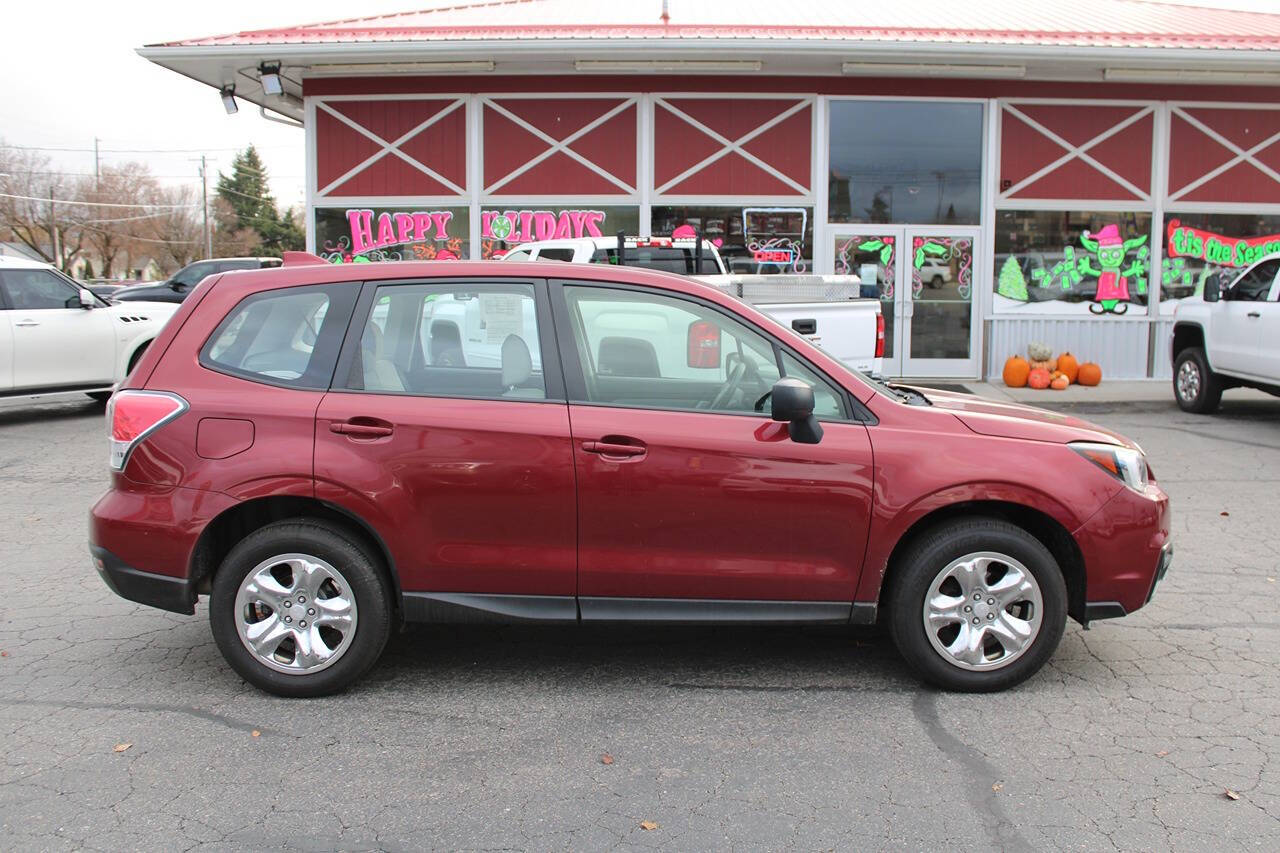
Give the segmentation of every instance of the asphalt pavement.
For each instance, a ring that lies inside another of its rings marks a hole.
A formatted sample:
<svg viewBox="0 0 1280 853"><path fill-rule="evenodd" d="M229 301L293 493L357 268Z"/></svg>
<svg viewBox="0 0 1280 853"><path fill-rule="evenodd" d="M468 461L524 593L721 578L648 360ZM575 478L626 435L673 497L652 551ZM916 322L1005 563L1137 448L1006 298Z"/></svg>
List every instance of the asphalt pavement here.
<svg viewBox="0 0 1280 853"><path fill-rule="evenodd" d="M0 572L0 850L363 849L915 849L962 848L1164 849L1280 848L1280 545L1280 400L1232 397L1216 417L1183 415L1170 400L1063 404L1142 443L1174 505L1176 558L1150 606L1123 620L1096 623L1088 633L1072 622L1056 655L1040 674L1013 692L982 696L943 694L924 688L905 669L888 639L875 630L602 628L422 628L397 636L370 677L345 695L306 701L276 699L247 686L225 666L211 639L203 602L194 618L164 613L116 599L92 570L86 548L86 512L108 483L102 407L78 400L0 404Z"/></svg>

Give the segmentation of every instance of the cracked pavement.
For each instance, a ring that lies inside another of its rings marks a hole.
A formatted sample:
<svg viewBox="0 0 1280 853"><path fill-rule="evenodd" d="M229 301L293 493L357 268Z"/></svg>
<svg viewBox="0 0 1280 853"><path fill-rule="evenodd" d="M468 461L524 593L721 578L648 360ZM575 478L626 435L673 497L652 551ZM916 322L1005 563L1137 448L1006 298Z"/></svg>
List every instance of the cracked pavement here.
<svg viewBox="0 0 1280 853"><path fill-rule="evenodd" d="M1126 619L1096 623L1088 633L1072 622L1056 655L1037 677L1009 693L981 696L940 694L918 685L884 636L873 630L698 628L433 627L398 635L370 676L348 694L316 700L276 700L245 685L225 666L211 638L202 601L195 618L163 613L115 598L92 570L86 548L86 512L107 484L105 431L100 407L77 400L0 404L0 713L5 755L0 784L0 849L617 849L923 849L951 847L1189 850L1280 847L1280 549L1274 536L1280 509L1280 401L1237 401L1228 393L1222 414L1207 418L1183 414L1171 403L1074 405L1069 409L1138 439L1174 503L1176 556L1151 605Z"/></svg>

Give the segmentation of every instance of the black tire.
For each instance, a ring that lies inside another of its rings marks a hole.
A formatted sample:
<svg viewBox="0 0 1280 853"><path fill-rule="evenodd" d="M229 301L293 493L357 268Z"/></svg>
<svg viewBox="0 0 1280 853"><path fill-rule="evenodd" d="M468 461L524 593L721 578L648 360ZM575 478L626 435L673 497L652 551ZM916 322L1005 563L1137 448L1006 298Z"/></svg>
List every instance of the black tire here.
<svg viewBox="0 0 1280 853"><path fill-rule="evenodd" d="M941 289L945 283L944 278L940 275L934 275L930 281L930 287L933 289Z"/></svg>
<svg viewBox="0 0 1280 853"><path fill-rule="evenodd" d="M923 679L943 689L962 692L992 692L1012 687L1036 673L1053 654L1064 632L1067 613L1067 592L1064 577L1054 557L1041 542L1021 528L1007 522L989 518L976 517L945 522L923 533L911 543L894 565L887 604L890 634L901 654ZM937 575L954 560L980 552L995 552L1020 562L1037 581L1042 603L1039 631L1022 653L997 669L977 670L963 669L934 647L928 635L923 614L925 600Z"/></svg>
<svg viewBox="0 0 1280 853"><path fill-rule="evenodd" d="M210 624L215 641L227 662L248 682L265 691L283 697L315 697L342 691L362 677L376 662L385 646L392 628L392 591L379 559L362 541L339 526L313 519L299 518L272 523L248 535L231 550L214 575L210 599ZM336 661L319 671L303 674L277 672L258 660L242 642L237 627L236 599L242 583L255 567L276 555L299 553L322 559L338 569L351 589L357 615L353 639Z"/></svg>
<svg viewBox="0 0 1280 853"><path fill-rule="evenodd" d="M1173 375L1173 389L1176 402L1182 410L1192 413L1209 414L1218 410L1225 384L1210 368L1203 347L1191 347L1179 351L1175 361Z"/></svg>
<svg viewBox="0 0 1280 853"><path fill-rule="evenodd" d="M86 396L98 403L106 403L112 395L112 392L108 391L102 392L87 392Z"/></svg>

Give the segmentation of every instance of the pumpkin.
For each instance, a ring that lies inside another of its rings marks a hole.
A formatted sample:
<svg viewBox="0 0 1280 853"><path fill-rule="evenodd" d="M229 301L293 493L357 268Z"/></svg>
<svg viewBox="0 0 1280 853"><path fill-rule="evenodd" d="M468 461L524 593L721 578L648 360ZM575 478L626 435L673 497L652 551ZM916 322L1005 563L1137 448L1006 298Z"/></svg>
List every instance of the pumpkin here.
<svg viewBox="0 0 1280 853"><path fill-rule="evenodd" d="M1075 383L1077 379L1079 364L1078 360L1069 352L1063 352L1057 359L1057 370L1067 376L1070 383Z"/></svg>
<svg viewBox="0 0 1280 853"><path fill-rule="evenodd" d="M1084 386L1095 386L1099 384L1102 378L1102 372L1100 366L1095 363L1090 362L1079 365L1077 376L1077 383Z"/></svg>
<svg viewBox="0 0 1280 853"><path fill-rule="evenodd" d="M1002 374L1003 382L1009 387L1026 387L1030 368L1026 360L1017 355L1012 355L1005 363Z"/></svg>
<svg viewBox="0 0 1280 853"><path fill-rule="evenodd" d="M1041 369L1051 374L1056 371L1056 362L1052 360L1044 360L1036 361L1034 360L1029 362L1029 365L1032 370Z"/></svg>
<svg viewBox="0 0 1280 853"><path fill-rule="evenodd" d="M1071 383L1066 375L1062 373L1058 373L1050 382L1050 388L1053 390L1064 390L1068 388Z"/></svg>
<svg viewBox="0 0 1280 853"><path fill-rule="evenodd" d="M1028 378L1028 386L1033 389L1042 390L1047 388L1051 381L1049 372L1042 368L1034 368L1030 370Z"/></svg>
<svg viewBox="0 0 1280 853"><path fill-rule="evenodd" d="M1052 349L1048 345L1038 342L1033 342L1028 345L1028 354L1030 362L1039 362L1048 361L1052 355Z"/></svg>

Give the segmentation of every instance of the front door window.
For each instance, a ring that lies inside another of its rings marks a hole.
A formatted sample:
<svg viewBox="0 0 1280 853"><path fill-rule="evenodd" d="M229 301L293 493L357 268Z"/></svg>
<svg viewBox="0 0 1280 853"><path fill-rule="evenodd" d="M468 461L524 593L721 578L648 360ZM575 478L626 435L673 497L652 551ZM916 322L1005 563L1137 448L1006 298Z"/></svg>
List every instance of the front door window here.
<svg viewBox="0 0 1280 853"><path fill-rule="evenodd" d="M972 290L973 281L974 241L971 237L940 234L915 234L911 240L911 264L912 332L910 346L910 359L969 359L971 354Z"/></svg>

